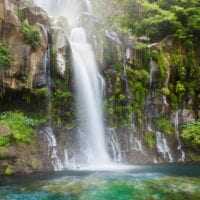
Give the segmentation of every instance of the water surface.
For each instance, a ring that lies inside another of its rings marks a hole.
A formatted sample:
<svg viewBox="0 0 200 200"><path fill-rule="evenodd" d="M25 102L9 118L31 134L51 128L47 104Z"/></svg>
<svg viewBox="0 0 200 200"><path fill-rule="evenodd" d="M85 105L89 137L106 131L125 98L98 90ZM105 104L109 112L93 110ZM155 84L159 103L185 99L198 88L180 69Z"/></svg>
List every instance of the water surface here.
<svg viewBox="0 0 200 200"><path fill-rule="evenodd" d="M200 164L170 164L167 165L132 166L129 170L95 171L80 170L78 171L69 171L54 173L39 173L31 175L10 177L0 177L0 200L180 200L200 200Z"/></svg>

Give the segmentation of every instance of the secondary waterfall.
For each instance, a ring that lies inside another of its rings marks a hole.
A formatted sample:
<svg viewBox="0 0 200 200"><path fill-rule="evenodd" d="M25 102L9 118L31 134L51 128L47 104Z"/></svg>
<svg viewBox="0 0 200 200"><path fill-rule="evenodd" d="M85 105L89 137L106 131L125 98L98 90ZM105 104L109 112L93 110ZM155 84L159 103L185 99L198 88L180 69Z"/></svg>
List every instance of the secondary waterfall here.
<svg viewBox="0 0 200 200"><path fill-rule="evenodd" d="M165 159L168 159L168 161L173 162L173 159L171 154L170 149L167 143L167 141L163 133L162 133L158 131L156 131L156 143L158 152L162 154Z"/></svg>
<svg viewBox="0 0 200 200"><path fill-rule="evenodd" d="M179 112L181 111L177 110L175 113L174 124L176 137L177 137L178 144L178 148L176 148L180 151L181 155L181 157L177 160L180 161L184 162L185 160L185 153L182 149L180 138L179 133Z"/></svg>
<svg viewBox="0 0 200 200"><path fill-rule="evenodd" d="M156 127L153 127L152 120L153 115L155 107L154 108L153 101L152 92L153 92L155 85L155 75L158 70L158 66L157 66L156 62L151 59L150 64L150 70L149 87L149 91L147 96L146 103L147 108L146 110L146 114L148 118L147 123L147 130L150 132L155 132L157 152L161 154L161 155L166 161L173 162L174 160L172 156L171 151L164 133L159 132L161 131L156 130ZM167 103L166 98L167 97L163 96L163 101L166 105ZM156 163L158 162L154 157L154 163Z"/></svg>

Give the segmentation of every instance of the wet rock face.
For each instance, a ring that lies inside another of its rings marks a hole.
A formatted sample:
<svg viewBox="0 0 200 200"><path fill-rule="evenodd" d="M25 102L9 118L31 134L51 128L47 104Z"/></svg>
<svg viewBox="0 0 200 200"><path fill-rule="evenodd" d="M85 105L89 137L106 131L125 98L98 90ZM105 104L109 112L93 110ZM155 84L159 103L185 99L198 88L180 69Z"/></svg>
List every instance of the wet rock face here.
<svg viewBox="0 0 200 200"><path fill-rule="evenodd" d="M14 174L31 173L37 171L53 171L53 168L50 157L48 157L48 144L43 135L33 136L32 140L35 143L29 144L17 144L7 147L0 147L1 152L0 163L0 175L7 175L6 172L7 167L10 166L13 175Z"/></svg>
<svg viewBox="0 0 200 200"><path fill-rule="evenodd" d="M56 65L52 67L54 67L56 72L62 76L64 76L64 75L66 68L66 58L69 57L70 57L70 46L67 38L68 26L67 19L64 17L60 17L57 19L51 19L50 26L51 37L52 43L52 47L53 49L56 53Z"/></svg>
<svg viewBox="0 0 200 200"><path fill-rule="evenodd" d="M24 10L23 8L23 13L24 13L31 24L35 24L37 23L42 24L48 26L48 24L49 18L46 12L39 7L37 6L32 6L28 7L27 6Z"/></svg>
<svg viewBox="0 0 200 200"><path fill-rule="evenodd" d="M20 1L8 0L2 0L0 3L0 44L5 44L9 47L11 54L13 58L11 65L4 78L0 77L0 82L3 82L4 86L11 89L18 90L24 87L21 83L21 77L25 77L27 83L30 83L26 87L30 88L33 86L33 82L36 74L41 74L40 66L48 43L48 22L49 20L47 14L41 9L37 7L32 7L19 11L20 7ZM21 28L22 22L19 17L20 13L18 12L24 12L24 16L29 20L30 24L34 25L37 27L40 34L40 47L36 51L32 50L30 46L25 44L24 41L23 36L20 30ZM41 80L38 85L34 84L35 87L41 86ZM43 79L42 83L46 82Z"/></svg>
<svg viewBox="0 0 200 200"><path fill-rule="evenodd" d="M185 124L191 122L195 121L196 120L196 116L194 112L191 110L187 110L189 109L184 108L181 113L181 123Z"/></svg>

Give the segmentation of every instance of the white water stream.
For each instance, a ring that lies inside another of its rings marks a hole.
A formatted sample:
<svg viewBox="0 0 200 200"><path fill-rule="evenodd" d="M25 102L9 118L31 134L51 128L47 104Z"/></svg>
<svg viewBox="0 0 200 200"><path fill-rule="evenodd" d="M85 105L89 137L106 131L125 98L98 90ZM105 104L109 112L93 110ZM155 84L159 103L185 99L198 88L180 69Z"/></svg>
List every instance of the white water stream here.
<svg viewBox="0 0 200 200"><path fill-rule="evenodd" d="M162 133L158 131L156 131L156 143L158 152L162 154L165 159L169 159L170 162L173 162L173 160L170 149L167 143L167 141L163 133Z"/></svg>
<svg viewBox="0 0 200 200"><path fill-rule="evenodd" d="M80 123L79 125L83 131L81 136L81 141L85 141L85 144L80 144L84 147L81 151L86 159L84 163L92 165L96 165L108 163L110 159L106 151L105 141L105 137L103 121L103 115L101 109L101 99L102 101L101 92L102 89L100 76L93 51L91 45L87 42L85 30L81 27L77 27L72 30L70 36L70 42L72 51L75 80L77 90L78 102L78 116L80 119Z"/></svg>
<svg viewBox="0 0 200 200"><path fill-rule="evenodd" d="M158 71L158 67L156 63L151 59L150 64L151 68L150 69L150 73L149 88L149 92L147 98L147 104L150 109L148 109L148 113L147 114L149 118L147 126L148 131L151 132L155 132L156 138L156 142L157 152L161 154L166 161L172 162L174 161L172 156L171 151L164 133L159 132L161 131L156 131L156 126L153 131L152 124L153 109L154 109L152 102L152 90L154 86L155 73ZM166 97L164 95L163 98L163 102L167 105ZM158 162L156 158L154 158L154 163L158 163Z"/></svg>
<svg viewBox="0 0 200 200"><path fill-rule="evenodd" d="M55 136L51 127L47 127L40 131L40 134L43 134L46 139L48 143L48 153L51 158L51 161L55 171L59 171L64 169L64 166L57 154L57 144Z"/></svg>

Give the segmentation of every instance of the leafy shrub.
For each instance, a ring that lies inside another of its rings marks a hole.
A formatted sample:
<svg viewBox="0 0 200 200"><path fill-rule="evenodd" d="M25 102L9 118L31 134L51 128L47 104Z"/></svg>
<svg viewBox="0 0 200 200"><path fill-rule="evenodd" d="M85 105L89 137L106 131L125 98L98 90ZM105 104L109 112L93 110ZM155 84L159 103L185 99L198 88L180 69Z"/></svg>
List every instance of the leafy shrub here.
<svg viewBox="0 0 200 200"><path fill-rule="evenodd" d="M165 88L162 88L162 94L166 96L170 95L170 91L167 87L163 87Z"/></svg>
<svg viewBox="0 0 200 200"><path fill-rule="evenodd" d="M40 35L38 29L34 26L29 24L29 22L26 18L22 24L21 29L22 34L23 32L23 36L25 43L31 45L32 49L35 50L39 47L39 41L40 37L39 37Z"/></svg>
<svg viewBox="0 0 200 200"><path fill-rule="evenodd" d="M13 112L9 111L11 112L5 112L1 114L0 115L0 124L6 125L6 126L10 128L11 132L11 136L4 137L0 138L0 146L3 146L8 145L11 140L13 140L16 142L31 142L30 136L33 131L33 129L31 128L38 126L40 121L26 117L22 112Z"/></svg>
<svg viewBox="0 0 200 200"><path fill-rule="evenodd" d="M176 83L176 91L177 93L181 93L185 91L185 88L183 84L179 81Z"/></svg>
<svg viewBox="0 0 200 200"><path fill-rule="evenodd" d="M9 145L10 141L10 140L9 136L3 136L5 137L0 137L0 146L5 146Z"/></svg>
<svg viewBox="0 0 200 200"><path fill-rule="evenodd" d="M200 120L197 121L193 122L192 122L182 126L182 132L181 136L183 139L184 144L189 147L193 147L195 149L199 149L200 147Z"/></svg>

